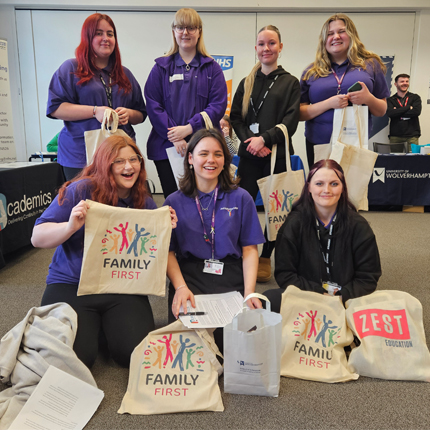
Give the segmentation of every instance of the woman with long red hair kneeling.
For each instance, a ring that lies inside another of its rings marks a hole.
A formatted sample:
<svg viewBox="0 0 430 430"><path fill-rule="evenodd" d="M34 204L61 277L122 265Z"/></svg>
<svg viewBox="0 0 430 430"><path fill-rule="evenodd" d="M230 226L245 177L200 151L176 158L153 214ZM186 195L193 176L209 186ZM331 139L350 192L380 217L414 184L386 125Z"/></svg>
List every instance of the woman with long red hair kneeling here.
<svg viewBox="0 0 430 430"><path fill-rule="evenodd" d="M41 248L56 248L47 278L47 286L42 299L42 305L64 302L68 303L78 314L78 328L74 346L77 356L90 368L97 357L99 341L99 332L103 330L111 356L120 365L128 368L132 351L154 328L154 320L148 297L143 295L105 294L77 296L77 292L83 258L85 218L89 209L86 199L113 206L140 209L156 209L156 204L149 195L146 185L146 172L142 155L132 138L115 136L107 138L96 151L93 163L85 168L78 177L65 183L52 203L36 222L32 237L32 245ZM171 209L172 226L176 227L176 213Z"/></svg>

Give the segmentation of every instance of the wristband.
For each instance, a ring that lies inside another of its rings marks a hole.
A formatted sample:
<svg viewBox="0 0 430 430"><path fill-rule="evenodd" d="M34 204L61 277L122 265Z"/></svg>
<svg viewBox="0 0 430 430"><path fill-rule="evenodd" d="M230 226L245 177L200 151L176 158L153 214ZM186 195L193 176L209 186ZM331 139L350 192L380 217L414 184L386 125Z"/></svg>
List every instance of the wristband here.
<svg viewBox="0 0 430 430"><path fill-rule="evenodd" d="M96 114L97 106L94 106L93 111L93 118L97 117L96 116Z"/></svg>
<svg viewBox="0 0 430 430"><path fill-rule="evenodd" d="M184 284L182 285L181 285L175 289L175 292L184 287L188 287Z"/></svg>

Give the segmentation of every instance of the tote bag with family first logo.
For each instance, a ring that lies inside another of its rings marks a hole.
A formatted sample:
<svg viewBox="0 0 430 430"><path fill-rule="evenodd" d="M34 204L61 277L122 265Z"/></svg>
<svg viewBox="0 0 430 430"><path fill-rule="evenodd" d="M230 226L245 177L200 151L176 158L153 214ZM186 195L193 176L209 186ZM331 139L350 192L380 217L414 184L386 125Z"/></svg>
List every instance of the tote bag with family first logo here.
<svg viewBox="0 0 430 430"><path fill-rule="evenodd" d="M90 207L87 213L85 224L84 252L79 286L78 295L117 293L118 294L135 294L164 296L168 253L172 228L169 207L164 207L154 210L144 210L115 207L87 200Z"/></svg>
<svg viewBox="0 0 430 430"><path fill-rule="evenodd" d="M277 150L277 145L273 145L271 157L271 175L257 180L261 194L265 211L265 219L269 241L276 241L277 232L284 222L290 211L293 203L300 195L304 186L304 170L292 171L289 150L289 140L287 128L284 124L275 125L283 131L285 138L285 143L286 165L287 171L279 174L274 174Z"/></svg>

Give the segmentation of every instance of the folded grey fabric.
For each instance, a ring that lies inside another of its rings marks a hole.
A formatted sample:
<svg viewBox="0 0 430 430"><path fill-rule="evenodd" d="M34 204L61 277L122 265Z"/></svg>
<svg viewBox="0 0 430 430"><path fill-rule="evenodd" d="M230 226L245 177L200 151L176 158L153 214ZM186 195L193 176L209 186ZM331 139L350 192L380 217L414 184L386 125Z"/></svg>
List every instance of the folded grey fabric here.
<svg viewBox="0 0 430 430"><path fill-rule="evenodd" d="M6 334L2 338L0 342L0 381L5 384L11 385L11 387L0 392L0 430L8 429L32 393L50 365L54 366L96 387L96 383L90 371L78 358L72 349L77 329L77 314L67 303L58 303L51 305L31 308L24 319Z"/></svg>

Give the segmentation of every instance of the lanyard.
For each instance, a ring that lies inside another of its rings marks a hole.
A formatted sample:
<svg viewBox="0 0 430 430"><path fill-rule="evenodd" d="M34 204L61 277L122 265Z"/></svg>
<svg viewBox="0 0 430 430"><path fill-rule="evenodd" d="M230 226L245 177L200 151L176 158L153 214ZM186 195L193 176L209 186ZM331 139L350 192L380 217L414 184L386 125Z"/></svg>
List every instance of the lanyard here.
<svg viewBox="0 0 430 430"><path fill-rule="evenodd" d="M338 84L337 91L337 95L339 95L341 90L341 85L346 74L348 70L348 65L347 68L343 74L340 79L336 73L333 68L331 69L334 76Z"/></svg>
<svg viewBox="0 0 430 430"><path fill-rule="evenodd" d="M203 228L203 235L205 242L207 242L211 244L211 250L212 260L214 260L214 254L215 232L215 211L218 192L219 187L219 183L214 192L214 205L211 222L211 228L210 232L212 240L210 240L205 228L200 202L198 196L195 196L196 205L200 216Z"/></svg>
<svg viewBox="0 0 430 430"><path fill-rule="evenodd" d="M112 80L110 73L109 75L109 86L108 88L103 77L101 73L100 75L100 79L104 87L108 101L109 107L112 108L112 86L111 88Z"/></svg>
<svg viewBox="0 0 430 430"><path fill-rule="evenodd" d="M408 101L409 97L407 97L405 102L403 106L398 98L397 99L397 100L400 106L403 107L407 106Z"/></svg>
<svg viewBox="0 0 430 430"><path fill-rule="evenodd" d="M320 247L323 259L326 267L326 271L329 278L329 280L331 280L330 265L330 254L333 235L333 230L334 226L337 216L337 214L335 214L331 222L329 230L329 238L328 238L326 250L324 250L322 245L319 228L319 222L317 218L316 221L316 225L317 235L320 243ZM333 266L333 261L332 264Z"/></svg>
<svg viewBox="0 0 430 430"><path fill-rule="evenodd" d="M257 110L255 110L252 98L250 100L251 105L256 119L257 117L259 112L264 102L266 97L267 97L268 93L273 86L279 76L280 75L276 75L274 79L265 93L263 98L258 107Z"/></svg>

